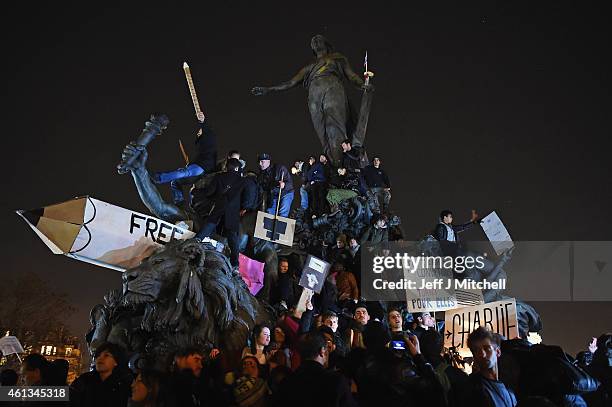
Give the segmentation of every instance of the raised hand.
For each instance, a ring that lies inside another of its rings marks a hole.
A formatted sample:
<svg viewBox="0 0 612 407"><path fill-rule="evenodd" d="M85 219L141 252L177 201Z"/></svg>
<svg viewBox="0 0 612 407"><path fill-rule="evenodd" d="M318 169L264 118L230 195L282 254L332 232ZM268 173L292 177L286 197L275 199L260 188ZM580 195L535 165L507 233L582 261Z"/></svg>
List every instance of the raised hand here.
<svg viewBox="0 0 612 407"><path fill-rule="evenodd" d="M144 146L138 145L134 142L132 142L125 147L122 153L122 158L124 163L126 163L125 168L129 171L133 171L144 167L148 158L148 154L146 149Z"/></svg>
<svg viewBox="0 0 612 407"><path fill-rule="evenodd" d="M270 92L270 90L269 88L256 86L251 89L251 93L256 96L264 96Z"/></svg>
<svg viewBox="0 0 612 407"><path fill-rule="evenodd" d="M412 356L416 356L416 355L421 353L419 341L416 335L405 335L405 342Z"/></svg>

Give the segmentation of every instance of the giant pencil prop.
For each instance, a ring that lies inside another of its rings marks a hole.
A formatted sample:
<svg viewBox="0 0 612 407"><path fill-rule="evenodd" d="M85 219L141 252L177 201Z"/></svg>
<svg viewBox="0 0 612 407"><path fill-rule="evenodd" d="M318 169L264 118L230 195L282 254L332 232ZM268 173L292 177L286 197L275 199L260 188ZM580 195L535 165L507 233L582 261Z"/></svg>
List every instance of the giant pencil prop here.
<svg viewBox="0 0 612 407"><path fill-rule="evenodd" d="M151 216L119 207L88 196L84 196L60 203L28 211L22 210L16 212L22 217L54 254L63 254L72 258L119 271L123 271L138 264L160 247L172 240L188 239L194 236L193 232Z"/></svg>
<svg viewBox="0 0 612 407"><path fill-rule="evenodd" d="M194 84L189 65L184 61L183 67L189 90L192 101L196 115L198 120L203 119L204 115L201 109L195 88Z"/></svg>

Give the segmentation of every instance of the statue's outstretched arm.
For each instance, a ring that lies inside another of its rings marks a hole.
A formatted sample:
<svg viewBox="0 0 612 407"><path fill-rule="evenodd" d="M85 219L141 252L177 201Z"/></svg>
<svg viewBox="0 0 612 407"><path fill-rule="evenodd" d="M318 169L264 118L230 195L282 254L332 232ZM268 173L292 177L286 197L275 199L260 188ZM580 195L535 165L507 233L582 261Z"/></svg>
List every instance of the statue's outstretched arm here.
<svg viewBox="0 0 612 407"><path fill-rule="evenodd" d="M133 144L126 146L123 152L123 157L130 158L132 155L137 157L127 169L131 172L141 200L153 215L168 222L174 223L179 221L188 220L187 214L177 206L164 201L156 186L152 182L146 166L148 155L145 147Z"/></svg>
<svg viewBox="0 0 612 407"><path fill-rule="evenodd" d="M290 89L300 84L304 79L308 66L303 68L295 75L289 80L280 84L273 86L269 87L265 87L257 86L251 89L251 93L256 96L262 96L272 92L282 91Z"/></svg>

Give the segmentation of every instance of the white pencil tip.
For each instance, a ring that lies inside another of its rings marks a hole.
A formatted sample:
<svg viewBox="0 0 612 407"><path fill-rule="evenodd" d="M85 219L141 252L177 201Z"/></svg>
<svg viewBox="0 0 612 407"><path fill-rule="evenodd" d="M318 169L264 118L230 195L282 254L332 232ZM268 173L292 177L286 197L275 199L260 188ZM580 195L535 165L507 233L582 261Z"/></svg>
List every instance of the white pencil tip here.
<svg viewBox="0 0 612 407"><path fill-rule="evenodd" d="M189 64L188 66L187 62L184 62L183 64L183 68L189 68Z"/></svg>

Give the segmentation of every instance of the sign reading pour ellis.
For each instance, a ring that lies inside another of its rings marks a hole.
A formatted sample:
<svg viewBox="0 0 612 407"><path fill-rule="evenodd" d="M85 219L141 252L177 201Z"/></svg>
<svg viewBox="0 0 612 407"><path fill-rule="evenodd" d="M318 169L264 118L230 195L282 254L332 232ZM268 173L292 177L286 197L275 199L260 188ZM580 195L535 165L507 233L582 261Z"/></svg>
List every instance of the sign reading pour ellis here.
<svg viewBox="0 0 612 407"><path fill-rule="evenodd" d="M451 310L445 312L445 331L444 335L446 348L455 347L459 353L468 355L469 351L467 344L468 335L480 326L483 326L492 332L497 333L503 336L507 339L513 339L519 337L516 306L515 298L510 299Z"/></svg>
<svg viewBox="0 0 612 407"><path fill-rule="evenodd" d="M18 213L51 250L54 254L62 254L83 261L120 271L136 266L158 248L171 240L179 240L191 238L195 235L193 232L156 218L116 206L90 197L84 196L60 203L29 211L18 210Z"/></svg>

